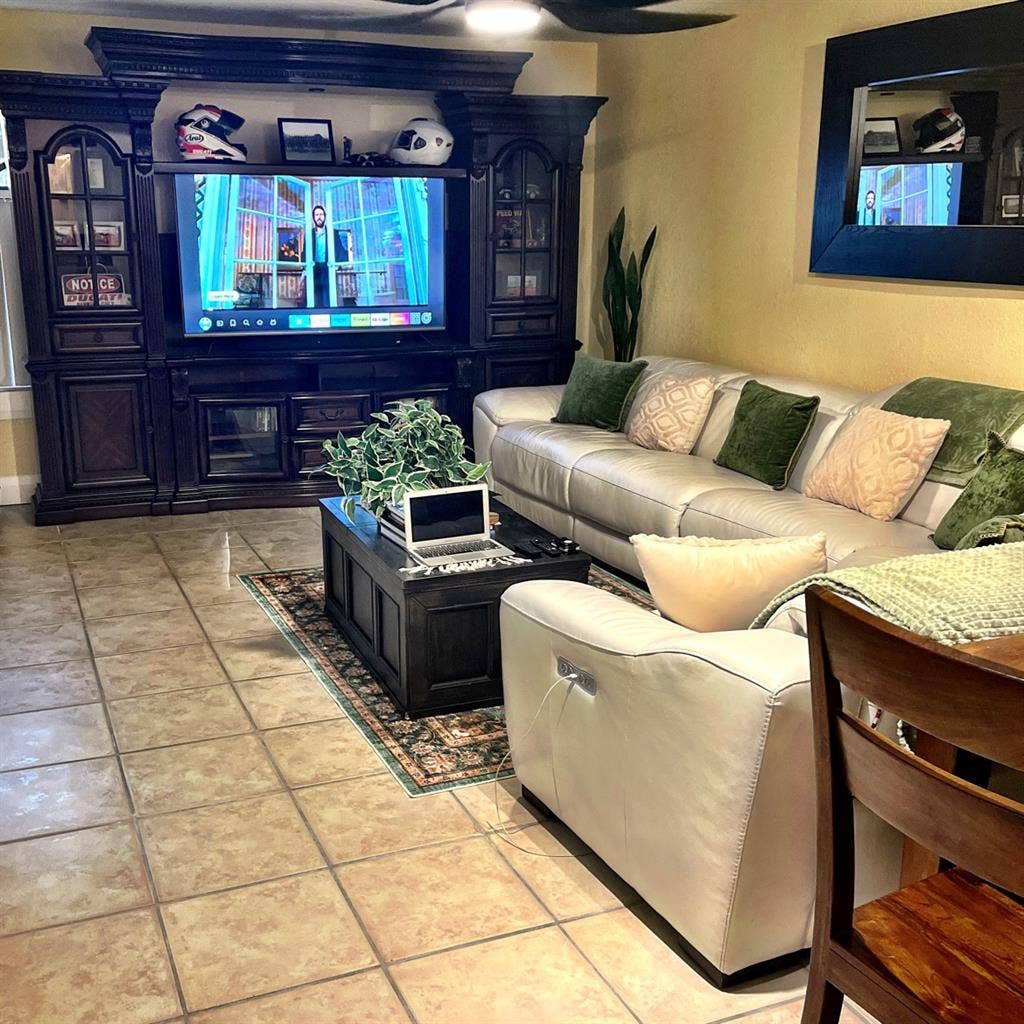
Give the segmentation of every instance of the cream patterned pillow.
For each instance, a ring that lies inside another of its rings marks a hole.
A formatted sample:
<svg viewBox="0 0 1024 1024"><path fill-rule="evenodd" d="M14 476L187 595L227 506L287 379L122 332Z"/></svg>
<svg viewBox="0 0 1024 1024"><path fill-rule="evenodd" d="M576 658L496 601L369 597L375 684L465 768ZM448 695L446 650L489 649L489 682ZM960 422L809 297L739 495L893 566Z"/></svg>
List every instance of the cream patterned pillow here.
<svg viewBox="0 0 1024 1024"><path fill-rule="evenodd" d="M709 412L716 384L712 378L679 379L666 378L653 386L640 396L627 428L627 439L643 448L689 454L695 444Z"/></svg>
<svg viewBox="0 0 1024 1024"><path fill-rule="evenodd" d="M907 416L871 407L861 410L842 428L808 478L804 491L806 495L854 509L878 520L889 521L898 515L921 483L941 445L950 426L951 421Z"/></svg>

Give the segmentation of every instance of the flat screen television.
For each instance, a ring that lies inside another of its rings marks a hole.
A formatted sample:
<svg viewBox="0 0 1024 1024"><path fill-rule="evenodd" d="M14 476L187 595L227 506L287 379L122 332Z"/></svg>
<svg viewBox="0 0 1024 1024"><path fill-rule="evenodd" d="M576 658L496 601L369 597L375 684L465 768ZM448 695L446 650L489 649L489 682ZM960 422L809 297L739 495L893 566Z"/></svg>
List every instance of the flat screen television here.
<svg viewBox="0 0 1024 1024"><path fill-rule="evenodd" d="M325 176L232 172L175 175L176 215L185 336L236 335L306 332L382 332L436 330L445 328L445 180L410 176Z"/></svg>

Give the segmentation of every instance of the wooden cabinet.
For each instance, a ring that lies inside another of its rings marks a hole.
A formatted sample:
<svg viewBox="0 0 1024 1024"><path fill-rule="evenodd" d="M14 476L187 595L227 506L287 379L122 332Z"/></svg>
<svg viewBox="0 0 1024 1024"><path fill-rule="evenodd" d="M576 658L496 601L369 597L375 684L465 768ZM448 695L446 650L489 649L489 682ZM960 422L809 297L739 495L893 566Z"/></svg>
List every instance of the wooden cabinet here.
<svg viewBox="0 0 1024 1024"><path fill-rule="evenodd" d="M73 489L104 488L152 483L148 406L146 394L146 375L141 372L135 374L101 375L62 375L59 379L59 394L65 434L64 446L68 486Z"/></svg>
<svg viewBox="0 0 1024 1024"><path fill-rule="evenodd" d="M484 389L564 381L575 353L580 175L584 138L603 98L511 96L512 83L527 54L402 49L400 66L422 86L431 77L420 73L443 57L450 89L435 98L456 140L447 183L447 327L443 333L337 334L185 338L180 332L174 239L157 227L171 218L174 166L154 165L151 132L156 107L188 51L189 79L213 81L222 62L210 59L221 37L176 35L174 62L160 50L162 36L129 30L95 30L92 44L105 74L87 77L0 70L0 111L6 120L42 479L35 501L37 523L58 523L99 516L153 514L306 502L334 491L335 481L306 472L320 464L323 439L362 430L376 413L398 399L426 398L470 434L473 397ZM380 69L378 86L398 88L392 46L275 40L289 50L288 75L353 85L364 79L344 62ZM272 43L245 39L246 50ZM322 64L325 45L338 57Z"/></svg>

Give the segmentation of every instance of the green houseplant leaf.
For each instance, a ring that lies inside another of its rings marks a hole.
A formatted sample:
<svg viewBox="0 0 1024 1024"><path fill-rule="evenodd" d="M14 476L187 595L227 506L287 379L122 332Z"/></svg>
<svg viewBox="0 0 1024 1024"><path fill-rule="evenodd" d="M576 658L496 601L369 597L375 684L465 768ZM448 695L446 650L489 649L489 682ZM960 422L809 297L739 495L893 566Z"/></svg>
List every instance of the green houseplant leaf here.
<svg viewBox="0 0 1024 1024"><path fill-rule="evenodd" d="M399 504L408 491L483 481L491 464L467 461L463 434L447 415L440 413L427 398L391 403L385 411L372 414L374 421L357 436L338 435L336 440L326 440L323 445L324 464L306 471L310 474L323 473L336 479L344 495L343 510L351 519L358 503L379 519L389 504Z"/></svg>
<svg viewBox="0 0 1024 1024"><path fill-rule="evenodd" d="M625 267L622 260L622 248L625 232L626 217L624 207L620 212L609 234L607 264L602 286L602 302L607 312L612 336L614 358L618 361L631 361L635 354L643 296L642 281L656 242L657 228L653 228L646 240L638 261L635 251L630 253Z"/></svg>

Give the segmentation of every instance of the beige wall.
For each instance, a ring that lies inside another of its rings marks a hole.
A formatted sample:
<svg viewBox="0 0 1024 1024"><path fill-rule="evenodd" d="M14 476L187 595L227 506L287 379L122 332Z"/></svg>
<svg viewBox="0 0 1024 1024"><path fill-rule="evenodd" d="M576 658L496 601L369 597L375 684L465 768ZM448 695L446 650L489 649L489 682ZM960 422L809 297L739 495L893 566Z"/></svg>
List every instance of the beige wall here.
<svg viewBox="0 0 1024 1024"><path fill-rule="evenodd" d="M640 245L651 223L659 226L659 242L648 275L641 350L698 357L769 373L819 379L871 390L925 373L1024 387L1024 291L1020 289L812 276L807 272L825 41L828 37L984 4L984 0L753 0L723 0L710 6L737 11L735 20L708 29L648 38L611 39L600 45L598 89L612 98L600 116L590 347L597 349L606 335L599 291L605 232L622 204L627 206L632 244Z"/></svg>
<svg viewBox="0 0 1024 1024"><path fill-rule="evenodd" d="M411 116L432 111L430 94L381 91L370 94L360 90L334 89L312 96L303 87L255 88L209 83L198 85L179 84L166 91L156 114L154 148L158 159L174 158L173 123L179 113L199 101L220 102L248 119L235 137L248 145L252 160L274 160L277 149L277 116L330 116L339 151L343 134L352 137L357 150L387 148L394 133ZM48 13L0 8L0 68L97 75L99 70L83 42L91 25L124 26L169 31L331 37L339 34L293 29L274 28L263 30L250 26L205 25L194 22L147 21ZM594 95L597 77L597 44L533 40L504 47L533 52L517 84L517 93ZM0 504L27 499L38 470L35 436L26 395L6 401L0 395ZM590 292L594 181L595 128L591 133L584 156L581 201L581 324L590 323ZM424 46L501 49L501 45L472 39L366 36L345 37ZM160 212L166 227L166 209Z"/></svg>

